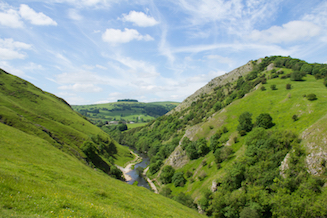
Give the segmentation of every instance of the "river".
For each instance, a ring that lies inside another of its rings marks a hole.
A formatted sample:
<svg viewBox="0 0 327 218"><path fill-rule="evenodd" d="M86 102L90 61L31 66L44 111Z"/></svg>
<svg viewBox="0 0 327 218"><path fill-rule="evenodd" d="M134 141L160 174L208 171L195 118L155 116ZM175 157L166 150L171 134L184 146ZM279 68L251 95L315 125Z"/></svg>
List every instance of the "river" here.
<svg viewBox="0 0 327 218"><path fill-rule="evenodd" d="M134 166L134 169L127 173L125 173L131 177L131 180L127 181L128 184L132 184L137 181L138 182L138 186L144 187L150 190L151 190L150 186L149 185L145 179L137 173L136 169L138 168L136 167L141 167L145 169L149 164L150 160L149 161L149 157L142 153L141 153L134 148L129 146L128 145L129 149L133 150L133 152L137 154L141 157L142 157L142 162L139 163Z"/></svg>

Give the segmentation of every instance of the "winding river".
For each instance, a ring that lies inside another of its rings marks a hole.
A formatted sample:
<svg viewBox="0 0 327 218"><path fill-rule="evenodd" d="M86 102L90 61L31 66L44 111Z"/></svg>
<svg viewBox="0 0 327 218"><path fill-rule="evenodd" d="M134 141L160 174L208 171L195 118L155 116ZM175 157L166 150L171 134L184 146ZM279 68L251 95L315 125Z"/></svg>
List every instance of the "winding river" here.
<svg viewBox="0 0 327 218"><path fill-rule="evenodd" d="M129 172L125 173L131 177L131 180L127 181L128 184L133 184L137 181L138 182L138 186L144 187L151 190L150 186L149 185L145 179L137 173L136 169L138 168L136 167L141 167L145 169L149 164L150 162L149 158L145 155L146 154L141 153L134 148L133 147L129 147L133 152L137 154L141 157L142 157L142 162L138 163L134 166L134 169Z"/></svg>

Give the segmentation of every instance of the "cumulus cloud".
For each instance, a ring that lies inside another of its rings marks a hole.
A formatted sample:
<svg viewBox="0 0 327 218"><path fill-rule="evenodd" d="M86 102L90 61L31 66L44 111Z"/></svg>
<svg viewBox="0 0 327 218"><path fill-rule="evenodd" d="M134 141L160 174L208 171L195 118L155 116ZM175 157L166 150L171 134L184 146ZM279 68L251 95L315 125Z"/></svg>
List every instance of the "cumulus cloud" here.
<svg viewBox="0 0 327 218"><path fill-rule="evenodd" d="M23 22L21 21L21 17L20 17L18 12L12 9L6 9L6 6L2 4L1 6L0 4L0 9L4 10L1 12L0 13L0 23L1 25L10 27L15 28L19 28L23 27Z"/></svg>
<svg viewBox="0 0 327 218"><path fill-rule="evenodd" d="M142 12L130 11L129 14L123 14L122 20L125 22L131 22L138 26L143 27L147 27L156 25L160 22L156 21L153 17L150 17Z"/></svg>
<svg viewBox="0 0 327 218"><path fill-rule="evenodd" d="M105 33L103 33L102 37L103 41L113 44L125 43L129 42L133 40L136 40L141 41L139 40L149 41L154 40L151 36L147 34L146 35L142 35L137 31L138 30L125 28L123 32L119 29L113 29L109 28L111 29L106 29Z"/></svg>
<svg viewBox="0 0 327 218"><path fill-rule="evenodd" d="M15 41L11 38L3 39L0 38L0 59L5 60L20 59L24 59L26 56L26 54L21 52L21 50L24 50L31 49L32 45L21 42Z"/></svg>
<svg viewBox="0 0 327 218"><path fill-rule="evenodd" d="M52 25L57 26L57 23L49 17L44 14L41 12L38 13L36 12L31 8L27 5L24 4L20 5L19 13L21 16L23 18L31 22L32 24L37 25Z"/></svg>
<svg viewBox="0 0 327 218"><path fill-rule="evenodd" d="M249 37L254 41L257 41L269 43L277 43L292 42L302 40L306 40L315 36L319 35L320 31L320 27L311 22L305 21L292 21L280 26L274 26L266 30L261 30L263 31L256 30L252 31L252 32Z"/></svg>

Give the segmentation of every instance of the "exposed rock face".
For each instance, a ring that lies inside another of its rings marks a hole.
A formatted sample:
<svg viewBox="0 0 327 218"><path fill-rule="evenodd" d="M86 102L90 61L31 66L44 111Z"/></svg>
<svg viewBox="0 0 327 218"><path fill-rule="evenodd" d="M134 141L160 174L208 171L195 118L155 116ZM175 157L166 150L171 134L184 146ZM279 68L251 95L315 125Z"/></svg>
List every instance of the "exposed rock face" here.
<svg viewBox="0 0 327 218"><path fill-rule="evenodd" d="M186 151L183 150L181 146L182 145L178 145L175 149L167 159L165 163L166 164L170 165L174 168L180 168L187 164L189 160L186 154Z"/></svg>
<svg viewBox="0 0 327 218"><path fill-rule="evenodd" d="M285 172L288 168L289 169L288 163L287 163L290 156L289 152L285 157L283 161L281 162L280 171L280 175L285 178Z"/></svg>
<svg viewBox="0 0 327 218"><path fill-rule="evenodd" d="M306 161L307 167L309 172L314 175L318 175L322 173L326 170L327 156L327 115L326 115L311 126L302 133L303 144L305 145L307 149L306 150L307 154Z"/></svg>
<svg viewBox="0 0 327 218"><path fill-rule="evenodd" d="M232 71L221 76L217 77L213 79L206 85L198 90L192 95L187 98L180 104L175 108L166 114L168 115L173 113L176 111L180 111L190 106L191 106L192 102L197 101L199 97L203 94L206 94L211 92L216 87L221 85L222 86L230 82L236 81L237 80L239 76L244 76L246 75L253 70L253 65L251 61L248 62L248 63Z"/></svg>
<svg viewBox="0 0 327 218"><path fill-rule="evenodd" d="M267 71L269 71L273 69L274 67L274 63L272 63L267 66Z"/></svg>

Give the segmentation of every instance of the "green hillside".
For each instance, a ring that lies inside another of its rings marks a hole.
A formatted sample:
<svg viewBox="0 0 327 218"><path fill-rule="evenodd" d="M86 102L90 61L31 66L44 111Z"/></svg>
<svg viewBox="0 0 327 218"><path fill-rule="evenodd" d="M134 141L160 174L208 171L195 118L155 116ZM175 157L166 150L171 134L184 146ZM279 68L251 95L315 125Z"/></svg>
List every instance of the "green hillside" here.
<svg viewBox="0 0 327 218"><path fill-rule="evenodd" d="M177 106L180 103L174 102L154 102L150 103L134 102L117 102L101 104L83 105L73 105L72 108L99 126L101 126L107 122L114 121L138 122L143 123L149 122L160 116L165 114Z"/></svg>
<svg viewBox="0 0 327 218"><path fill-rule="evenodd" d="M121 173L113 164L123 165L134 158L126 147L121 146L103 131L75 112L71 108L64 100L45 92L26 81L0 70L0 217L186 217L201 217L197 212L171 200L155 194L146 189L129 185L119 180L110 177L120 178Z"/></svg>
<svg viewBox="0 0 327 218"><path fill-rule="evenodd" d="M327 91L326 86L327 64L309 64L303 61L286 57L273 56L250 62L246 65L224 76L216 78L189 98L166 116L160 117L147 126L126 132L122 139L124 143L135 144L138 149L149 154L151 158L148 174L161 190L161 194L173 198L180 193L190 194L207 215L218 217L315 217L327 215L325 199L327 194L326 186L327 172L326 166L327 158L326 128L324 122L327 116ZM266 119L258 119L261 117L272 117L272 123ZM250 120L251 128L247 129L245 124ZM317 98L311 98L313 93Z"/></svg>

